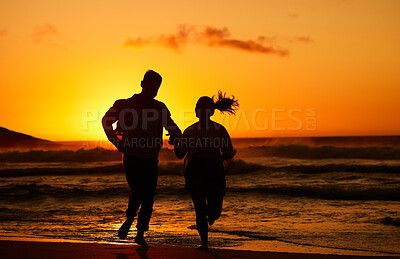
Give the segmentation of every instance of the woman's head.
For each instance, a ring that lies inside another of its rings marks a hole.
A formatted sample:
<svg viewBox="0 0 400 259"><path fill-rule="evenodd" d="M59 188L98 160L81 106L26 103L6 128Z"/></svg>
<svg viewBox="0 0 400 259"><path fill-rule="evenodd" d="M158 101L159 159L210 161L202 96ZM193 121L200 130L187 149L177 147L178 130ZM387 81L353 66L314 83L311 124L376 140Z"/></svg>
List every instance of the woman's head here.
<svg viewBox="0 0 400 259"><path fill-rule="evenodd" d="M208 118L214 114L215 108L215 104L212 98L205 96L202 97L201 96L197 102L195 110L196 116L196 117L201 118Z"/></svg>
<svg viewBox="0 0 400 259"><path fill-rule="evenodd" d="M195 108L196 116L200 119L207 119L214 114L215 109L219 109L222 113L227 112L234 115L239 106L238 101L233 95L230 97L226 97L226 93L222 93L222 91L218 91L218 94L212 98L206 96L200 97L197 103Z"/></svg>

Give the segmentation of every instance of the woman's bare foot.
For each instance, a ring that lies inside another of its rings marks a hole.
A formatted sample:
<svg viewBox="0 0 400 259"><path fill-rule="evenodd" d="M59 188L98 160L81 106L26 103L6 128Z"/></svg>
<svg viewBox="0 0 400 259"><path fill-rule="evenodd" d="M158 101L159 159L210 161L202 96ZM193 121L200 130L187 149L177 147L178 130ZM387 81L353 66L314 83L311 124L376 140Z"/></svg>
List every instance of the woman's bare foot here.
<svg viewBox="0 0 400 259"><path fill-rule="evenodd" d="M139 244L141 247L148 248L149 246L145 240L144 237L144 232L138 230L137 234L135 238L135 243Z"/></svg>
<svg viewBox="0 0 400 259"><path fill-rule="evenodd" d="M149 246L146 241L145 241L143 237L141 238L136 237L135 239L135 243L139 244L141 247L148 248Z"/></svg>

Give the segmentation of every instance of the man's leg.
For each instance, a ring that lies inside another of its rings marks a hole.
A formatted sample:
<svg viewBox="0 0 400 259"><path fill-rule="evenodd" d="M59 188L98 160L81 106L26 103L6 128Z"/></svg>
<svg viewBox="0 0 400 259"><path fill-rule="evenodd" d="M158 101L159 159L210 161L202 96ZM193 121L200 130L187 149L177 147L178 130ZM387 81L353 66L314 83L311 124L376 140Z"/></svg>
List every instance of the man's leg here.
<svg viewBox="0 0 400 259"><path fill-rule="evenodd" d="M157 184L158 174L158 159L157 158L153 159L146 159L146 167L144 171L144 174L142 178L142 201L137 223L137 235L134 241L144 247L148 246L144 238L144 232L148 231L149 227L149 224L153 210L154 198L156 188Z"/></svg>
<svg viewBox="0 0 400 259"><path fill-rule="evenodd" d="M142 170L142 167L139 159L135 157L127 155L124 155L123 159L123 163L127 181L129 185L131 190L131 194L129 199L128 208L126 211L126 221L122 225L118 231L118 235L121 239L125 239L133 222L142 200L141 193L141 187L142 185L139 176Z"/></svg>

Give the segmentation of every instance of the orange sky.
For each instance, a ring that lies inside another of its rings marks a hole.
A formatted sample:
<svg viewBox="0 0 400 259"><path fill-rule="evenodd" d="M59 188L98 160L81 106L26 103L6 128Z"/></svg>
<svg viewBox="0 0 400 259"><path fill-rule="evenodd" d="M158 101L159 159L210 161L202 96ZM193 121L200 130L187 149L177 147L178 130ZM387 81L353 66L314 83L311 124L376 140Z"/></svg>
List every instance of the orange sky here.
<svg viewBox="0 0 400 259"><path fill-rule="evenodd" d="M193 109L198 98L204 95L211 96L221 89L235 95L240 101L241 109L236 117L225 118L217 114L214 119L224 123L233 137L303 136L400 134L400 101L400 72L400 0L245 0L201 1L140 1L124 0L116 1L94 0L89 1L17 0L2 0L0 4L0 126L51 140L97 140L105 138L100 121L105 111L119 98L127 98L140 90L140 82L145 71L150 68L158 71L164 79L157 98L168 106L175 121L183 129L195 121Z"/></svg>

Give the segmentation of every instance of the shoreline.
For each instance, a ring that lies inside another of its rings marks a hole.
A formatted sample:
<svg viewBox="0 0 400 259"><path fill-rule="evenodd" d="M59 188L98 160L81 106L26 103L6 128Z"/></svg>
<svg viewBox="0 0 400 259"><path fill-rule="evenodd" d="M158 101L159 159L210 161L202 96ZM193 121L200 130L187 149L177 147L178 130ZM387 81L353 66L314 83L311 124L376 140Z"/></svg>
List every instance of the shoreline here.
<svg viewBox="0 0 400 259"><path fill-rule="evenodd" d="M275 258L280 259L295 258L299 259L306 258L324 259L327 258L352 258L356 259L369 258L400 258L400 256L392 255L365 256L361 255L345 255L293 252L259 251L211 248L205 252L194 248L179 246L155 245L150 245L150 248L143 248L136 244L100 242L59 239L40 239L32 237L6 237L4 236L0 238L0 251L2 251L2 258L105 258L115 258L119 259L130 258L140 258L144 259L153 258L188 258L195 259L199 258L222 259L232 259L240 257L245 258Z"/></svg>

